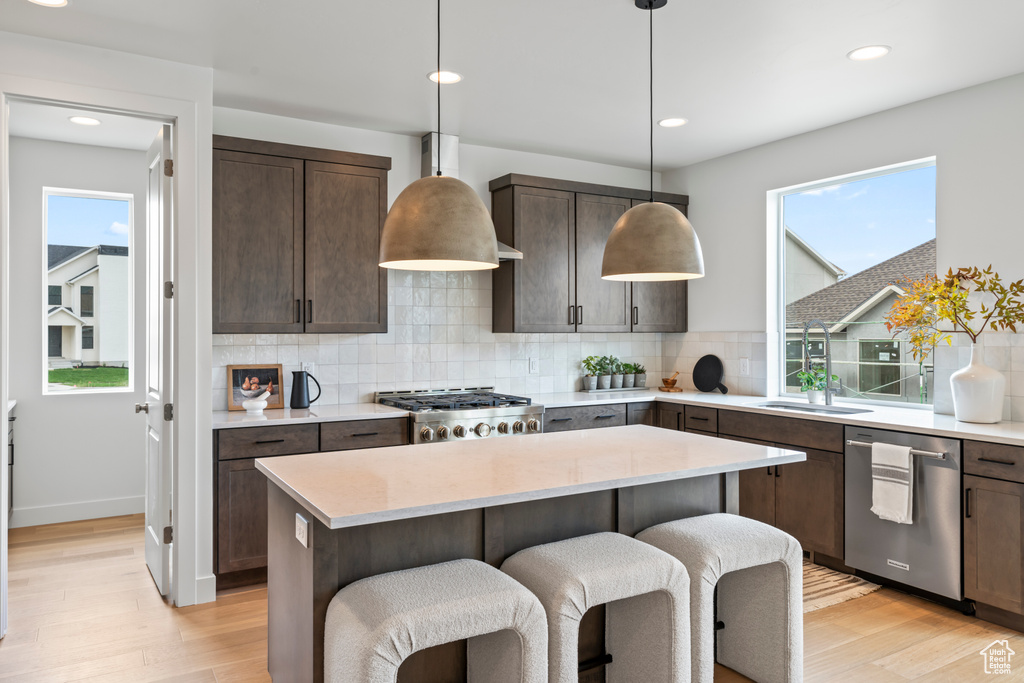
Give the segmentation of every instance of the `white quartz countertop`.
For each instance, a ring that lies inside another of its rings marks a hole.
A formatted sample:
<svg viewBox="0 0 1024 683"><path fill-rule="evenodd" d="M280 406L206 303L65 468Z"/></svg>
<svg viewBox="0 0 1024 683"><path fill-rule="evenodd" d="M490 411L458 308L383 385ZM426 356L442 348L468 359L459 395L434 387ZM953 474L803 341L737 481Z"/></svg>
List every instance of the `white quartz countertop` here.
<svg viewBox="0 0 1024 683"><path fill-rule="evenodd" d="M256 468L329 528L338 528L668 481L803 461L803 453L639 425L470 441L409 445L373 449L262 458L256 461Z"/></svg>
<svg viewBox="0 0 1024 683"><path fill-rule="evenodd" d="M806 402L796 398L771 399L764 397L729 394L693 392L670 393L654 390L649 392L565 393L532 396L533 400L547 408L616 403L653 401L695 405L856 426L904 431L930 435L1024 446L1024 423L1007 421L994 424L976 424L957 421L952 415L935 414L929 409L922 409L883 405L839 404L845 407L868 408L870 412L854 414L825 414L785 409L760 407L760 405L772 401L781 401L798 405Z"/></svg>
<svg viewBox="0 0 1024 683"><path fill-rule="evenodd" d="M250 415L243 411L214 411L213 416L213 429L221 429L243 427L300 424L308 423L375 419L386 418L402 418L408 416L408 411L373 403L321 406L312 406L308 409L298 410L286 409L272 409L264 410L262 415Z"/></svg>

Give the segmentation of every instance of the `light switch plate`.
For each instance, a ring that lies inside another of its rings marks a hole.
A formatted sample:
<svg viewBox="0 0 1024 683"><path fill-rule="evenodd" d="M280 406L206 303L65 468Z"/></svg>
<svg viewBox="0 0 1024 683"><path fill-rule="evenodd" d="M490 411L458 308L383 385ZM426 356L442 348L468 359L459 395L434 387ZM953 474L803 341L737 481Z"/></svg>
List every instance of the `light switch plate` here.
<svg viewBox="0 0 1024 683"><path fill-rule="evenodd" d="M300 369L308 373L313 374L315 368L314 367L315 364L312 362L303 362Z"/></svg>
<svg viewBox="0 0 1024 683"><path fill-rule="evenodd" d="M750 362L749 358L739 358L739 376L743 376L745 377L750 375Z"/></svg>
<svg viewBox="0 0 1024 683"><path fill-rule="evenodd" d="M308 521L300 514L296 513L295 526L295 534L297 539L304 547L308 548Z"/></svg>
<svg viewBox="0 0 1024 683"><path fill-rule="evenodd" d="M539 358L529 358L529 374L539 374L540 370L539 365Z"/></svg>

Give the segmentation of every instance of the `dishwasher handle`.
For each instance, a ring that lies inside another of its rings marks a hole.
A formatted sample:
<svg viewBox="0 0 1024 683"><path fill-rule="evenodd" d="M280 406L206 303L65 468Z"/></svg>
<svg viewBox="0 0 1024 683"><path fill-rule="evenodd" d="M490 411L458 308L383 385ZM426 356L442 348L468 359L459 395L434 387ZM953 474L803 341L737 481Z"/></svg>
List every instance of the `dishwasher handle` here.
<svg viewBox="0 0 1024 683"><path fill-rule="evenodd" d="M916 449L911 449L910 454L940 460L946 460L947 453L943 452L928 451ZM872 443L865 442L848 439L845 443L848 446L868 448L871 448Z"/></svg>

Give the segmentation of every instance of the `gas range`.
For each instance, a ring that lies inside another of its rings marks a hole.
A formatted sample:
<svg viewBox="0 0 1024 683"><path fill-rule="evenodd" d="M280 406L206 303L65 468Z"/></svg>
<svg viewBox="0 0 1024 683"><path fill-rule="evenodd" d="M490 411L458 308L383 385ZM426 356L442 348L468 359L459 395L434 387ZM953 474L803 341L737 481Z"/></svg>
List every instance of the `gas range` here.
<svg viewBox="0 0 1024 683"><path fill-rule="evenodd" d="M532 399L494 392L492 388L394 392L379 392L375 395L378 403L411 411L411 443L424 443L434 441L452 441L526 435L541 432L544 407L532 404Z"/></svg>

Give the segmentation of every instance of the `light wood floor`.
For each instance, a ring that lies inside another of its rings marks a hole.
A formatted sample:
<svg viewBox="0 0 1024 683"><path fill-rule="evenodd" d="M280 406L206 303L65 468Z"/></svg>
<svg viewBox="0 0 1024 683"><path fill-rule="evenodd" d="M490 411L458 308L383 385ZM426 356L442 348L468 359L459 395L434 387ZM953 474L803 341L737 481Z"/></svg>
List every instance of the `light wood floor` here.
<svg viewBox="0 0 1024 683"><path fill-rule="evenodd" d="M178 609L168 606L157 594L144 562L142 515L10 530L10 590L9 633L0 643L0 681L65 683L70 681L260 683L271 680L266 672L266 587L220 595L215 603ZM1024 680L1024 635L974 619L914 597L886 589L805 616L805 681L822 682L985 681L996 677L984 675L979 651L995 639L1008 639L1021 660L1014 673L996 680ZM743 677L719 666L715 681L746 681Z"/></svg>

